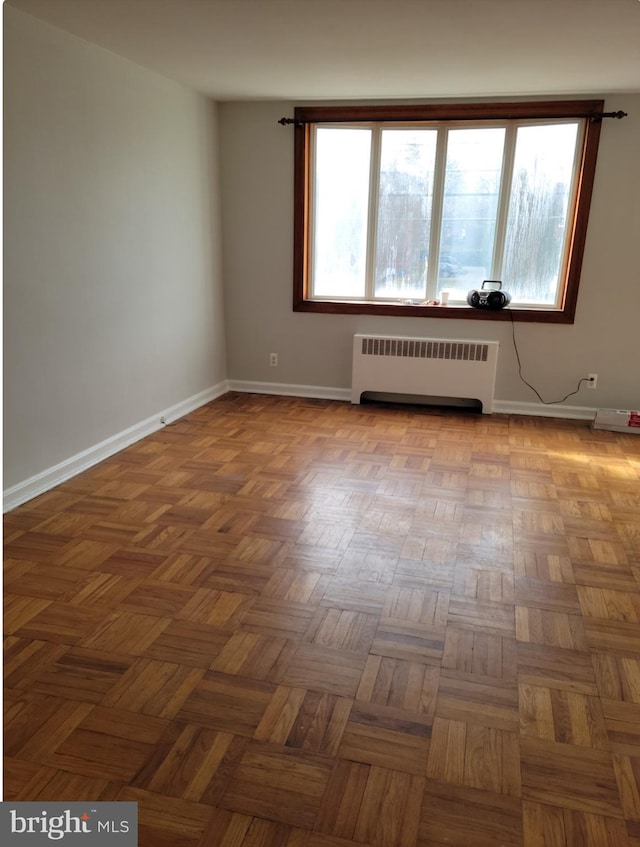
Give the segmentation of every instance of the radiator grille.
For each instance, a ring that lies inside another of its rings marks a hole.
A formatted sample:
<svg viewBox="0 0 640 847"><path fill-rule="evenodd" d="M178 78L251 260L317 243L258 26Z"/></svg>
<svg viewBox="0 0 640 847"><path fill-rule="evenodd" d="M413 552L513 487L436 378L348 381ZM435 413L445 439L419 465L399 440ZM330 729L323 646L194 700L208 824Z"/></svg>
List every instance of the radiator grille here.
<svg viewBox="0 0 640 847"><path fill-rule="evenodd" d="M363 337L362 342L362 354L366 355L403 358L438 359L487 362L489 345L481 343L445 341L437 341L413 339Z"/></svg>

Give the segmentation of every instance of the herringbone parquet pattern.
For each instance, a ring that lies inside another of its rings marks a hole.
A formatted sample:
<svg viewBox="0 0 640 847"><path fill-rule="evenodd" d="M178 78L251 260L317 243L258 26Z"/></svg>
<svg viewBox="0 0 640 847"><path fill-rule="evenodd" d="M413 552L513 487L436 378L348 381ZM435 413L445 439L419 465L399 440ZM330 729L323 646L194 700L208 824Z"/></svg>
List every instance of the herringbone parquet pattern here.
<svg viewBox="0 0 640 847"><path fill-rule="evenodd" d="M12 512L5 519L4 610L5 646L5 800L136 800L139 804L141 846L156 847L640 847L640 438L592 431L587 423L293 399L229 394Z"/></svg>

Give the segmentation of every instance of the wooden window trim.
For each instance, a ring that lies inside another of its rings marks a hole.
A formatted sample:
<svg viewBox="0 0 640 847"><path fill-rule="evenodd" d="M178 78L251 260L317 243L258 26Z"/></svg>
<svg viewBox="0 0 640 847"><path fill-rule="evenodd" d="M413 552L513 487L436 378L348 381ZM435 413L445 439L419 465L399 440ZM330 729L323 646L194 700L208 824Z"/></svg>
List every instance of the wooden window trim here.
<svg viewBox="0 0 640 847"><path fill-rule="evenodd" d="M294 157L294 258L293 311L333 314L362 314L472 320L514 320L528 322L573 324L575 320L579 286L593 187L604 100L578 100L568 101L370 106L298 107L294 111L295 126ZM308 241L310 214L310 150L312 125L325 122L392 121L422 122L431 121L577 118L587 117L577 181L577 200L569 252L563 303L559 309L511 308L507 311L488 312L465 306L431 306L415 304L377 303L369 301L313 300L309 298L310 260Z"/></svg>

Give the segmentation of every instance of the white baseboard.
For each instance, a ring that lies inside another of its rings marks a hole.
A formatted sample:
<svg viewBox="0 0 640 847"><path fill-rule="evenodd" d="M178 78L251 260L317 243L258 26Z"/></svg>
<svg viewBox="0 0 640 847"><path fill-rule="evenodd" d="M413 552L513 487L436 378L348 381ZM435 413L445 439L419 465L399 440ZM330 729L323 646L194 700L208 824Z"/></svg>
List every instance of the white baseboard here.
<svg viewBox="0 0 640 847"><path fill-rule="evenodd" d="M494 400L492 410L496 413L535 416L569 419L594 420L597 408L573 406L560 404L548 404L523 402Z"/></svg>
<svg viewBox="0 0 640 847"><path fill-rule="evenodd" d="M169 424L229 391L229 383L225 380L126 429L34 476L3 491L3 514L60 484L81 472Z"/></svg>
<svg viewBox="0 0 640 847"><path fill-rule="evenodd" d="M350 402L351 398L351 389L252 381L229 380L229 390L244 393L251 393L301 397L306 398L340 400ZM544 405L539 403L493 400L493 413L511 414L571 419L592 420L597 412L595 408L564 405Z"/></svg>
<svg viewBox="0 0 640 847"><path fill-rule="evenodd" d="M351 401L351 389L335 388L329 387L252 381L234 380L229 380L229 390L244 393L249 393L288 396L316 399L324 399L344 401Z"/></svg>
<svg viewBox="0 0 640 847"><path fill-rule="evenodd" d="M162 419L168 424L230 391L351 402L351 389L267 382L235 380L225 380L206 390L162 411L30 478L3 491L3 512L7 512L28 501L158 430L164 426ZM493 412L498 413L589 420L595 418L596 408L496 400L493 404Z"/></svg>

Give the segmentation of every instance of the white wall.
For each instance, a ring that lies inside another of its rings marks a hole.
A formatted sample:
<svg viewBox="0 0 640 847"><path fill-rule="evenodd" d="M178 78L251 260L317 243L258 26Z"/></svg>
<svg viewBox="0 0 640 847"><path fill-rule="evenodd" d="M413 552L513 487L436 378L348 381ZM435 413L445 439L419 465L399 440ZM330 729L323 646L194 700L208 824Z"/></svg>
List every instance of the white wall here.
<svg viewBox="0 0 640 847"><path fill-rule="evenodd" d="M5 6L5 84L4 383L4 489L20 483L146 419L220 383L226 376L224 324L220 259L216 105L186 88Z"/></svg>
<svg viewBox="0 0 640 847"><path fill-rule="evenodd" d="M345 389L350 386L352 336L357 331L437 337L495 339L501 342L495 399L515 408L524 402L539 405L536 396L519 379L509 323L499 322L293 313L292 308L293 130L276 124L280 116L292 117L295 104L282 102L220 104L224 267L229 380L273 382ZM574 389L580 377L592 372L600 374L597 391L583 389L564 406L635 408L640 407L640 377L637 339L640 334L640 190L640 95L606 96L606 111L624 109L630 116L620 121L606 120L602 128L598 165L576 319L574 325L515 324L525 376L548 401L558 399ZM279 368L268 367L268 352L279 352Z"/></svg>

